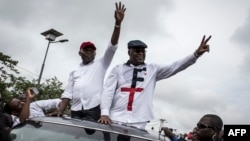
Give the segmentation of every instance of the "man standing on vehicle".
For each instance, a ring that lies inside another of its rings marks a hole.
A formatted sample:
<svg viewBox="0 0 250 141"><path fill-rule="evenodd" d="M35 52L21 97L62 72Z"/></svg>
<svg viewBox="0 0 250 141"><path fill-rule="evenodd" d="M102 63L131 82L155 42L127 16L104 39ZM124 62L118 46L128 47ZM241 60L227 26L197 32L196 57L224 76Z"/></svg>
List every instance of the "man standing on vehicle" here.
<svg viewBox="0 0 250 141"><path fill-rule="evenodd" d="M103 81L107 70L112 60L116 50L120 33L121 24L123 20L125 11L126 9L123 4L119 3L120 4L116 3L115 18L115 24L113 32L111 39L111 42L105 52L103 57L95 61L96 50L96 46L91 42L83 42L80 48L79 54L82 59L80 66L75 70L70 73L68 83L64 92L61 97L62 99L62 104L58 112L58 116L62 116L66 108L69 104L70 100L72 101L71 110L71 117L74 118L93 120L97 121L100 117L100 103L101 93L103 86Z"/></svg>
<svg viewBox="0 0 250 141"><path fill-rule="evenodd" d="M128 51L129 59L127 63L115 66L111 71L109 75L106 80L102 94L101 109L101 118L99 119L99 123L110 124L114 122L143 129L145 128L147 122L154 118L153 109L153 97L155 86L157 81L168 78L180 72L195 63L196 61L204 52L209 51L209 45L206 43L210 40L211 36L206 39L204 35L198 48L193 53L181 60L175 62L169 65L148 64L144 62L146 55L146 51L147 45L143 42L139 40L133 40L128 43Z"/></svg>

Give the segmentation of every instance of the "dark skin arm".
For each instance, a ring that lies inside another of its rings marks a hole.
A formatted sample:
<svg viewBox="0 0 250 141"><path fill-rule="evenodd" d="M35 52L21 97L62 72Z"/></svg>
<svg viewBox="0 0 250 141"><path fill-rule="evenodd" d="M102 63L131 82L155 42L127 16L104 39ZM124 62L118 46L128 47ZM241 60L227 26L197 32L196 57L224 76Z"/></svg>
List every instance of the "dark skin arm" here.
<svg viewBox="0 0 250 141"><path fill-rule="evenodd" d="M57 111L57 116L63 116L63 114L65 110L69 103L70 99L64 98L62 98L62 102L61 100L59 108Z"/></svg>
<svg viewBox="0 0 250 141"><path fill-rule="evenodd" d="M117 44L119 39L120 31L121 24L124 18L124 14L126 10L125 6L124 5L123 3L122 5L120 1L118 5L118 3L115 3L116 7L115 14L114 13L115 21L115 25L114 30L112 35L111 40L112 45L116 45Z"/></svg>
<svg viewBox="0 0 250 141"><path fill-rule="evenodd" d="M169 130L170 129L166 127L162 127L161 130L163 130L165 135L166 136L170 138L171 139L175 136L176 136L173 132Z"/></svg>
<svg viewBox="0 0 250 141"><path fill-rule="evenodd" d="M21 123L25 121L25 120L29 118L30 110L30 103L31 103L34 96L35 95L32 95L30 91L31 89L32 88L28 88L26 91L26 100L21 112L19 116L19 119Z"/></svg>
<svg viewBox="0 0 250 141"><path fill-rule="evenodd" d="M61 102L59 102L58 106L55 111L51 112L46 114L46 116L57 116L58 112L59 111L62 104L62 100Z"/></svg>
<svg viewBox="0 0 250 141"><path fill-rule="evenodd" d="M118 3L115 3L116 7L115 14L115 25L114 30L112 35L111 40L112 45L116 45L118 42L119 37L120 33L120 29L121 23L122 22L124 18L124 14L126 10L125 6L120 1L118 5ZM100 119L97 121L103 124L111 124L112 122L108 115L101 115Z"/></svg>

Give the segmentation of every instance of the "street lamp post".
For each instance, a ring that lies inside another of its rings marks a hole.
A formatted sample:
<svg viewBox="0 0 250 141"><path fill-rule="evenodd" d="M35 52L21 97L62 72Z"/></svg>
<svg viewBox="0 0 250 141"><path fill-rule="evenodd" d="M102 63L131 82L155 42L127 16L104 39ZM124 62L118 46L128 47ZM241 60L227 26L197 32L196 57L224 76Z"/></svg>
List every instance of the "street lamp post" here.
<svg viewBox="0 0 250 141"><path fill-rule="evenodd" d="M48 41L48 43L45 55L41 69L38 81L38 87L40 84L41 79L43 72L44 68L47 55L49 47L51 43L56 43L61 42L59 43L68 42L68 39L64 39L56 41L55 42L55 38L60 36L63 35L63 34L53 29L51 29L42 33L41 34L45 36Z"/></svg>

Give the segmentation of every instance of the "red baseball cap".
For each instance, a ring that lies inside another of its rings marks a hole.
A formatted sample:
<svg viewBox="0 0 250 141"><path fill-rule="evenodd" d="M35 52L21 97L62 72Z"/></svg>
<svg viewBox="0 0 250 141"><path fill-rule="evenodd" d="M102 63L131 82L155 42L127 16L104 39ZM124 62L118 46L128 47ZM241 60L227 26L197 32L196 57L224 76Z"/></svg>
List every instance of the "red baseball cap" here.
<svg viewBox="0 0 250 141"><path fill-rule="evenodd" d="M93 43L89 41L85 42L83 42L80 47L80 49L82 49L86 47L91 47L95 49L96 51L96 48L94 44L95 43Z"/></svg>

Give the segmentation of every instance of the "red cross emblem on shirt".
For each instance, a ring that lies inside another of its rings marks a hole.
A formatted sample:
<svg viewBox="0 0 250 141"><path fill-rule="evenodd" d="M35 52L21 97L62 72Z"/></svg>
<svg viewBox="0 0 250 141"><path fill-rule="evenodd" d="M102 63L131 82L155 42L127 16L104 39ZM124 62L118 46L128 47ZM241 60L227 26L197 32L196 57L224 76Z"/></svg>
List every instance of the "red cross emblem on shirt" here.
<svg viewBox="0 0 250 141"><path fill-rule="evenodd" d="M135 92L139 92L143 91L143 88L121 88L121 91L124 92L130 92L129 95L128 103L127 108L128 111L132 111L132 105L134 100L134 96Z"/></svg>

